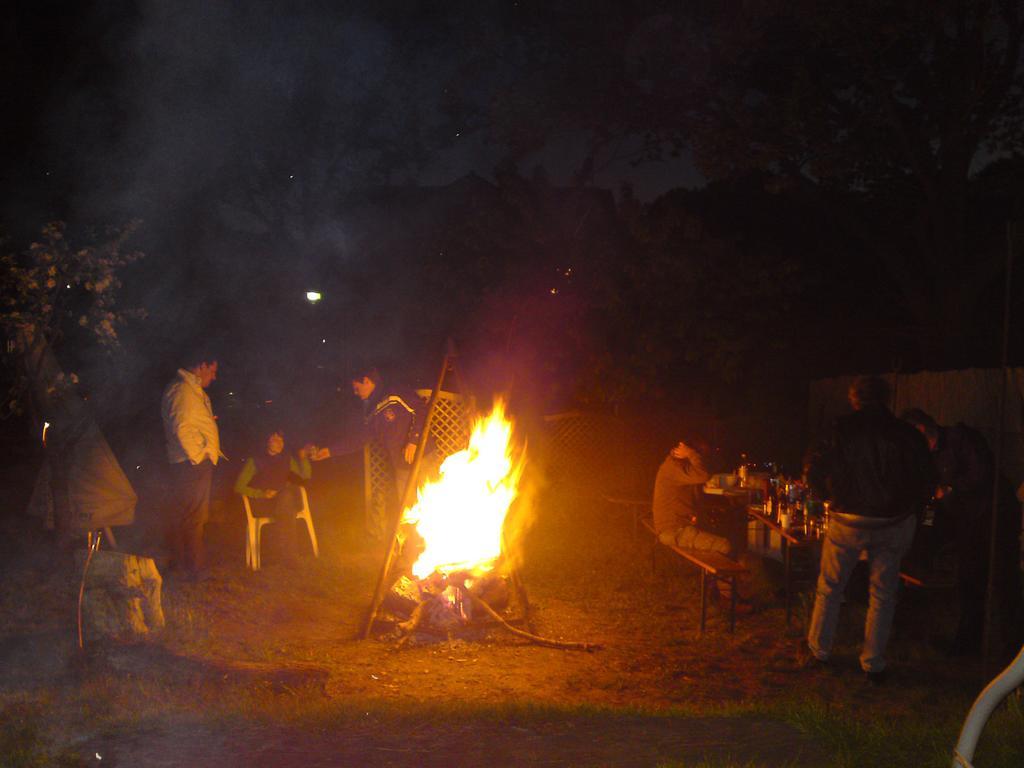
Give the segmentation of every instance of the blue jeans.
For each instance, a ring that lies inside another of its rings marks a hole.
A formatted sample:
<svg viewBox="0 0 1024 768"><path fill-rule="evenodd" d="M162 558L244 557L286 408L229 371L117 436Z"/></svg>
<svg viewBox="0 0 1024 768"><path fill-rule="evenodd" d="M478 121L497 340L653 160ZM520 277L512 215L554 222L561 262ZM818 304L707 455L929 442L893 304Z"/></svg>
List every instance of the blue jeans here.
<svg viewBox="0 0 1024 768"><path fill-rule="evenodd" d="M823 547L816 597L807 640L810 651L820 660L826 660L830 655L838 623L840 604L849 579L862 551L866 553L870 575L869 603L860 662L862 669L867 672L881 672L886 666L885 654L896 605L901 560L911 546L916 526L916 518L912 515L899 523L880 528L858 528L831 520Z"/></svg>

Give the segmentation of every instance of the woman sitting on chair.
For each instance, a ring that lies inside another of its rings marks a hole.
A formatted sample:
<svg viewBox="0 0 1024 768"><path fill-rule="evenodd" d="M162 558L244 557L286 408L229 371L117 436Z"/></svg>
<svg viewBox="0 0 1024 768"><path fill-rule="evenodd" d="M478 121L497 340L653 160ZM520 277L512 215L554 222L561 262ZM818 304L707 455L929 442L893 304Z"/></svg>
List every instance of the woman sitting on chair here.
<svg viewBox="0 0 1024 768"><path fill-rule="evenodd" d="M284 453L284 430L274 429L267 437L264 450L247 459L235 483L234 489L236 493L249 498L254 517L268 517L282 523L286 560L295 561L297 552L294 520L303 507L299 487L305 484L311 476L311 465L308 457L313 448L305 445L295 456Z"/></svg>

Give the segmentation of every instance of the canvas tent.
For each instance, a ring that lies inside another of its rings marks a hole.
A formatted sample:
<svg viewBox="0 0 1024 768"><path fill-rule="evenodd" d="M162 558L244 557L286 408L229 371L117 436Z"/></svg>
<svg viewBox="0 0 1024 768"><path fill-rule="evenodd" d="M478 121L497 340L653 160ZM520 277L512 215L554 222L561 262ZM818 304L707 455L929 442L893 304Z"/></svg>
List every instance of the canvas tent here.
<svg viewBox="0 0 1024 768"><path fill-rule="evenodd" d="M1018 489L1024 481L1024 367L1001 369L976 369L883 374L893 390L893 410L897 414L910 407L921 408L935 418L939 424L948 425L962 422L981 431L994 449L1001 428L1003 434L1002 471ZM808 431L812 441L823 435L835 418L850 411L846 393L854 376L847 376L813 381L809 392ZM1001 426L999 410L1000 389L1005 386L1004 413Z"/></svg>
<svg viewBox="0 0 1024 768"><path fill-rule="evenodd" d="M55 474L66 487L71 532L80 533L115 526L129 525L133 522L137 499L135 492L86 404L60 366L45 340L23 331L19 339L33 407L38 420L49 423L46 453L29 507L30 512L45 517L52 523L55 505L53 495Z"/></svg>

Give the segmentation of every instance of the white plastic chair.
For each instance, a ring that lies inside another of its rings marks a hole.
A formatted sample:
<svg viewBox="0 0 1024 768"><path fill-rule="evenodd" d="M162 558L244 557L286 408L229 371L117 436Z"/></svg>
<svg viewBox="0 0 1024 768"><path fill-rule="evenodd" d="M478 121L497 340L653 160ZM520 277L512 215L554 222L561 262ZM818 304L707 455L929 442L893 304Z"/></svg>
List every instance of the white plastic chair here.
<svg viewBox="0 0 1024 768"><path fill-rule="evenodd" d="M261 530L264 525L274 522L274 518L253 516L249 497L242 496L243 504L245 509L247 521L246 556L246 566L255 571L261 569ZM315 557L319 556L318 544L310 510L307 492L304 487L299 486L302 508L296 513L295 517L304 521L306 525Z"/></svg>

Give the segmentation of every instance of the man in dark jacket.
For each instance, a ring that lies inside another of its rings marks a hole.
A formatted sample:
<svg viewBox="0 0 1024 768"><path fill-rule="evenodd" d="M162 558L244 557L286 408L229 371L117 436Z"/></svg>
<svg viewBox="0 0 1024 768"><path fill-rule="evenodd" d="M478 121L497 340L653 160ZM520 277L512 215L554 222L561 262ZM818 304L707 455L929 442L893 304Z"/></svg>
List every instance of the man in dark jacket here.
<svg viewBox="0 0 1024 768"><path fill-rule="evenodd" d="M383 386L377 369L368 367L359 370L351 376L352 393L363 402L363 421L360 428L353 430L329 446L318 449L310 458L316 461L361 450L365 444L375 441L380 445L387 458L393 482L392 493L389 493L388 506L393 508L401 502L411 471L425 416L425 409L415 392L403 389ZM428 470L433 463L433 443L428 440L422 466ZM368 521L368 527L376 536L383 530L382 521Z"/></svg>
<svg viewBox="0 0 1024 768"><path fill-rule="evenodd" d="M843 593L862 551L866 553L870 574L870 595L860 666L872 682L880 682L886 665L885 653L895 610L901 561L912 543L918 513L930 498L934 484L934 474L926 442L917 430L894 416L888 408L888 384L878 377L859 377L850 386L849 397L854 413L838 419L829 439L808 455L804 465L807 480L816 495L831 502L833 511L823 547L816 597L807 640L811 654L820 662L827 662L832 649Z"/></svg>
<svg viewBox="0 0 1024 768"><path fill-rule="evenodd" d="M985 618L985 605L990 557L990 538L995 467L993 455L984 436L976 430L961 423L948 427L938 425L930 415L919 409L909 409L901 417L919 430L927 440L937 470L936 503L936 525L947 531L956 554L959 615L957 631L949 649L952 655L970 654L980 651ZM1000 477L997 527L995 615L999 618L1004 639L1011 644L1019 642L1020 580L1019 557L1021 523L1020 510L1008 482Z"/></svg>

